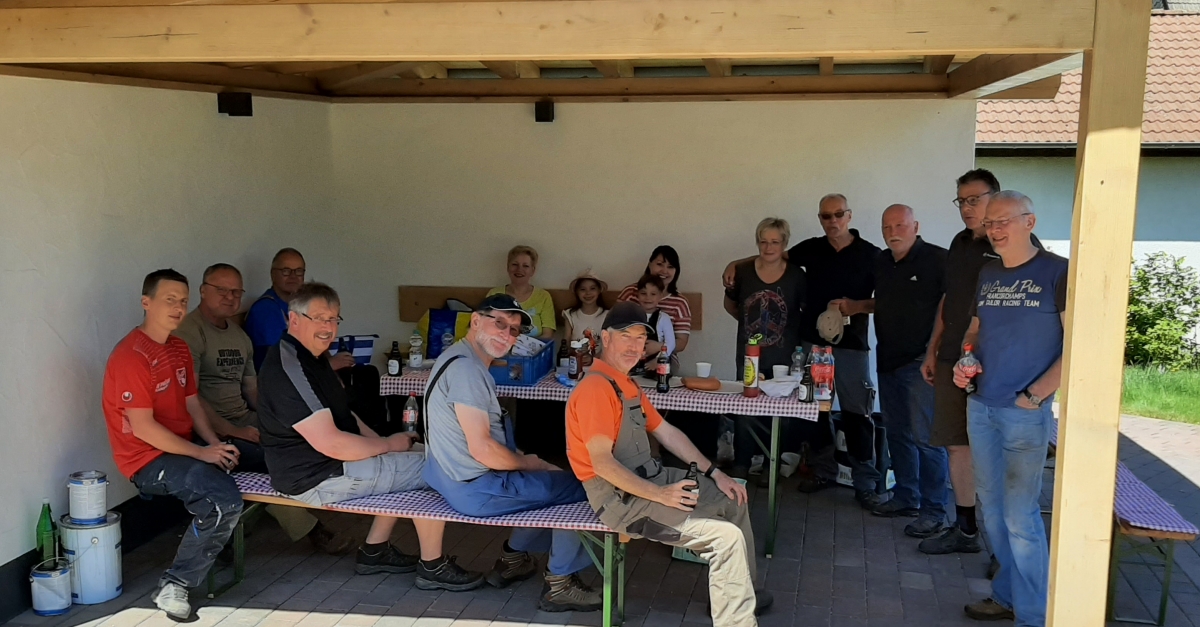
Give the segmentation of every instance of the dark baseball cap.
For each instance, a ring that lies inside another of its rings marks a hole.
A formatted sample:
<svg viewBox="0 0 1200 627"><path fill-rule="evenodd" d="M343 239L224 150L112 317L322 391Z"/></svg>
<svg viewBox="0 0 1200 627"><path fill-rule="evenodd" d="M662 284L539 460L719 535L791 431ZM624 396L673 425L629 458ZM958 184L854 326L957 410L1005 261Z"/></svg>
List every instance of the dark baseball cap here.
<svg viewBox="0 0 1200 627"><path fill-rule="evenodd" d="M642 325L649 331L654 331L648 323L646 314L640 305L629 301L616 303L607 314L602 324L602 330L612 329L617 330L623 330L635 325Z"/></svg>
<svg viewBox="0 0 1200 627"><path fill-rule="evenodd" d="M501 293L486 297L476 310L480 312L498 311L521 314L524 326L532 325L532 319L529 313L522 309L518 302L512 296Z"/></svg>

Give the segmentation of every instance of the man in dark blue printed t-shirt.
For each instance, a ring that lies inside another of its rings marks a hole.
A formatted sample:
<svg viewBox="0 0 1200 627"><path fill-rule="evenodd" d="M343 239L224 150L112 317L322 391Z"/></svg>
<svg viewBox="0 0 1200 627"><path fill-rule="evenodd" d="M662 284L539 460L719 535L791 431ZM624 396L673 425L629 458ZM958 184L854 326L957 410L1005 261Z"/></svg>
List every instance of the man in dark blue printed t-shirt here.
<svg viewBox="0 0 1200 627"><path fill-rule="evenodd" d="M978 493L988 536L1000 566L992 582L992 597L965 607L968 617L981 620L1013 618L1017 626L1045 625L1048 578L1048 551L1038 498L1042 490L1042 472L1053 421L1051 401L1060 384L1068 266L1067 260L1037 247L1031 237L1036 220L1032 200L1017 191L1004 191L993 195L982 223L999 259L988 263L980 273L971 322L963 343L973 345L981 366L974 393L968 399L967 424ZM953 382L963 388L970 381L956 364Z"/></svg>

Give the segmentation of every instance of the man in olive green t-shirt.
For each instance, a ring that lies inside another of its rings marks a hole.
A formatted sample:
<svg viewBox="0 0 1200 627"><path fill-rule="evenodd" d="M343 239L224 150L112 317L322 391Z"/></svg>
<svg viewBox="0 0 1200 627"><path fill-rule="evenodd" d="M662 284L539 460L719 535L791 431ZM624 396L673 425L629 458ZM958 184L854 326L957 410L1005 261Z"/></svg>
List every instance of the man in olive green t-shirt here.
<svg viewBox="0 0 1200 627"><path fill-rule="evenodd" d="M198 386L198 396L215 432L222 438L231 438L241 453L238 469L249 472L267 472L257 426L257 379L253 357L253 346L249 336L230 319L238 312L244 291L240 271L228 264L215 264L205 270L200 288L200 304L188 314L174 333L186 342L192 355ZM302 508L272 505L266 508L294 542L306 536L320 549L332 553L339 553L350 547L349 539L337 536L327 529L309 512Z"/></svg>

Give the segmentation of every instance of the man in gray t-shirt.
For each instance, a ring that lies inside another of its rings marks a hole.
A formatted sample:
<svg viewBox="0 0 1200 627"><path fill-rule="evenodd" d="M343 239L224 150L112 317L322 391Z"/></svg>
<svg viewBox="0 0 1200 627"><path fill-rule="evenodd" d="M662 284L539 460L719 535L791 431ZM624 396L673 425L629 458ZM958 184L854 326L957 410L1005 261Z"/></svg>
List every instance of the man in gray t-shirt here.
<svg viewBox="0 0 1200 627"><path fill-rule="evenodd" d="M530 318L510 295L498 294L487 298L471 316L467 337L444 352L434 364L426 395L426 462L423 473L426 482L456 510L470 516L491 517L587 500L586 494L576 477L536 457L518 452L513 441L511 423L498 404L495 383L488 369L492 362L507 355ZM545 578L547 586L539 601L539 608L550 612L599 610L603 602L599 593L583 583L577 574L592 563L576 531L520 528L514 529L487 581L498 588L532 577L538 569L530 552L550 552Z"/></svg>

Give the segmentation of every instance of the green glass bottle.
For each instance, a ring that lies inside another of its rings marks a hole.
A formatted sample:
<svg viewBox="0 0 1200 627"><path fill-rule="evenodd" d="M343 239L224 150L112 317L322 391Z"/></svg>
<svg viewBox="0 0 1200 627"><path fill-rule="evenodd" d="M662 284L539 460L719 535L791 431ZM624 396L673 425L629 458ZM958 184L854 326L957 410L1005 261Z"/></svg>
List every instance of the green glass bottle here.
<svg viewBox="0 0 1200 627"><path fill-rule="evenodd" d="M43 560L53 560L57 557L56 527L54 523L49 503L49 499L44 499L36 530L37 549L41 554Z"/></svg>

